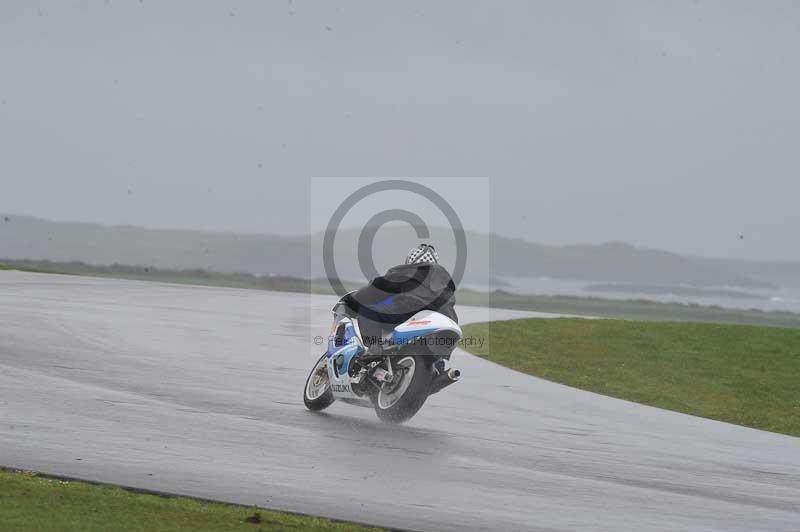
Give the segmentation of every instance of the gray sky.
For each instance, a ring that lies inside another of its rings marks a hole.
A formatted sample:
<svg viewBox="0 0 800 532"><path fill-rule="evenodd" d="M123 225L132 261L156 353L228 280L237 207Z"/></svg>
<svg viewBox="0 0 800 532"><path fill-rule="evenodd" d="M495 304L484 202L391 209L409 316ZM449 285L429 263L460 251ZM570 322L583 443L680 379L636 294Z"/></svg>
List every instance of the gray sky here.
<svg viewBox="0 0 800 532"><path fill-rule="evenodd" d="M447 196L454 205L484 205L494 232L546 243L602 242L614 240L706 256L800 259L796 230L800 227L798 145L800 138L800 5L795 2L641 2L307 2L5 1L0 13L0 210L55 219L273 233L299 233L309 229L310 176L490 176L492 200L476 202L469 187L452 187ZM486 212L473 218L464 213L466 227L485 230Z"/></svg>

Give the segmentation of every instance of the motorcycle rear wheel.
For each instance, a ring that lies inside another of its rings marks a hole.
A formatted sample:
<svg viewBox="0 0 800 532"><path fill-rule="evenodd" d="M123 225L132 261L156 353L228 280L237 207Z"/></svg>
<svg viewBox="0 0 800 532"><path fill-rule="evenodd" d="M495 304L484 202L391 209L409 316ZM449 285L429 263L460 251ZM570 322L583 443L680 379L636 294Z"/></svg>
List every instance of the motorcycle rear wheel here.
<svg viewBox="0 0 800 532"><path fill-rule="evenodd" d="M305 384L304 391L304 401L305 405L309 410L318 411L325 409L333 403L335 399L332 392L327 371L326 355L323 355L317 362L311 371Z"/></svg>
<svg viewBox="0 0 800 532"><path fill-rule="evenodd" d="M402 423L413 417L423 405L430 392L432 377L432 369L425 357L418 355L407 355L398 358L396 362L393 361L393 371L395 379L390 383L383 383L380 391L373 396L373 405L377 415L384 422L396 424Z"/></svg>

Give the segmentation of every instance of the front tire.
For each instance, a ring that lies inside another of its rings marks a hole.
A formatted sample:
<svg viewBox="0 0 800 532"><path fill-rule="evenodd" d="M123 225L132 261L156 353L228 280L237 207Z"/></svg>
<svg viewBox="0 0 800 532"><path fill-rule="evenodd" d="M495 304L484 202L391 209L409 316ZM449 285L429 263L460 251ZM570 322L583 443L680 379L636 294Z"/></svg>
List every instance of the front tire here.
<svg viewBox="0 0 800 532"><path fill-rule="evenodd" d="M304 389L304 402L306 407L312 411L320 411L331 405L335 399L332 392L327 371L326 355L323 355L316 363L308 377Z"/></svg>
<svg viewBox="0 0 800 532"><path fill-rule="evenodd" d="M373 398L373 403L377 416L384 422L397 424L405 422L414 416L423 405L429 395L432 379L432 369L423 356L417 355L407 355L398 359L396 363L393 363L396 382L383 384L380 391Z"/></svg>

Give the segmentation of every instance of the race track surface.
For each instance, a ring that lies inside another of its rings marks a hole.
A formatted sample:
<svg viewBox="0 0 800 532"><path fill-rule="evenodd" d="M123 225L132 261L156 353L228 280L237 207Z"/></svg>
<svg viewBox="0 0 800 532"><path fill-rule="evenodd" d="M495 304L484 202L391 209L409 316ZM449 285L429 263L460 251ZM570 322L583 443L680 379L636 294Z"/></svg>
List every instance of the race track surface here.
<svg viewBox="0 0 800 532"><path fill-rule="evenodd" d="M464 371L462 381L430 399L420 413L404 427L382 425L371 410L338 403L320 415L306 411L301 398L305 376L321 350L313 345L313 335L327 335L331 297L10 272L0 272L0 465L112 483L410 529L430 530L743 531L800 531L800 439L758 431L615 400L523 375L458 351L452 363ZM489 318L484 309L461 309L463 321ZM494 310L492 320L523 314Z"/></svg>

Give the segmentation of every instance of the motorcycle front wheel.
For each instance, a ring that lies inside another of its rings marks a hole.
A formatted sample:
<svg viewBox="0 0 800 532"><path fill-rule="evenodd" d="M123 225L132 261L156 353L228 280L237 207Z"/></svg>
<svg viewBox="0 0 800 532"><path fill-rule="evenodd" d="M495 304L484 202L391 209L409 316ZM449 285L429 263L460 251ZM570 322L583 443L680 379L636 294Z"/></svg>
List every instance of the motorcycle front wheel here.
<svg viewBox="0 0 800 532"><path fill-rule="evenodd" d="M306 407L310 410L315 411L319 411L324 409L334 402L334 397L330 385L326 362L326 355L323 355L317 362L308 377L304 389L304 402Z"/></svg>
<svg viewBox="0 0 800 532"><path fill-rule="evenodd" d="M392 360L394 378L391 383L384 382L377 394L373 395L373 403L377 416L383 421L389 423L403 423L415 415L423 405L429 395L432 378L432 369L423 356L417 355L407 355Z"/></svg>

